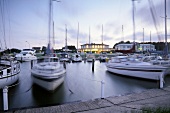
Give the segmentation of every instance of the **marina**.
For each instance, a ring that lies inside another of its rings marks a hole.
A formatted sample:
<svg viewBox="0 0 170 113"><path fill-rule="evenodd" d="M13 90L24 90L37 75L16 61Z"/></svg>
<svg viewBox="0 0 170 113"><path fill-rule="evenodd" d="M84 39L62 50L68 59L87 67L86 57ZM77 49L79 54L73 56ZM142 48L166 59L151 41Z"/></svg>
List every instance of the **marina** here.
<svg viewBox="0 0 170 113"><path fill-rule="evenodd" d="M84 62L72 63L66 63L66 74L64 83L59 86L55 91L51 92L49 92L38 86L34 84L33 84L31 76L31 63L29 62L25 62L21 63L21 70L19 78L19 82L14 85L14 87L10 87L8 90L9 110L27 108L38 107L56 105L60 105L60 104L76 102L84 101L92 99L101 98L101 81L105 82L104 83L104 97L115 96L119 96L132 93L145 91L145 90L149 89L158 88L159 86L159 82L147 80L132 78L122 76L113 74L114 73L109 73L107 70L104 62L100 63L99 61L95 61L94 66L94 73L92 70L92 63L90 62L86 62L82 61ZM2 97L2 93L0 93L0 109L3 110L3 106L2 104L3 100ZM170 84L168 75L165 80L165 84L166 83L164 87L166 87Z"/></svg>

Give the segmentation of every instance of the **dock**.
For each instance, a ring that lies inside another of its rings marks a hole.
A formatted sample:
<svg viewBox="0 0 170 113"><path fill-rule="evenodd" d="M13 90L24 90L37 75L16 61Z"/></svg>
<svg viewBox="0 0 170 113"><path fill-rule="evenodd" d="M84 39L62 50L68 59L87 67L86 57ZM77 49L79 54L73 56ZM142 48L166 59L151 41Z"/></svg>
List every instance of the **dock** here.
<svg viewBox="0 0 170 113"><path fill-rule="evenodd" d="M146 109L155 110L159 108L165 108L170 110L170 86L168 86L168 87L160 89L151 89L143 91L139 93L135 93L118 96L114 96L103 98L99 98L97 99L80 102L67 103L62 105L51 106L45 107L34 108L22 109L18 109L6 111L4 112L8 113L75 113L73 112L80 113L117 113L122 112L124 113L139 112L137 113L144 112Z"/></svg>

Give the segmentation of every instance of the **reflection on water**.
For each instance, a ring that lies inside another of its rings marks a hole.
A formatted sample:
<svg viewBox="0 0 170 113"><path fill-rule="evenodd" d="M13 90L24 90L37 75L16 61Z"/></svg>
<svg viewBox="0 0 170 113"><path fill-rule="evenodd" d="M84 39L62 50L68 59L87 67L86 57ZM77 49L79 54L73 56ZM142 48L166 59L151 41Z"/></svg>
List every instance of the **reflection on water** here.
<svg viewBox="0 0 170 113"><path fill-rule="evenodd" d="M17 86L10 88L8 93L9 95L9 109L34 107L45 106L60 104L65 103L77 101L82 101L91 99L100 98L101 94L101 83L102 79L105 82L104 87L104 93L105 97L112 96L123 95L128 93L139 92L140 92L147 89L158 88L159 85L160 84L154 81L144 80L131 78L118 75L115 75L106 71L105 63L100 63L99 61L95 61L95 65L94 72L92 72L92 63L87 62L73 63L69 63L66 65L67 67L66 77L64 83L53 92L48 92L40 87L32 83L31 74L31 67L30 62L25 62L21 64L21 69L20 78ZM2 93L0 93L0 109L2 110L3 107L2 102ZM170 78L167 77L166 82L165 80L166 84L167 85Z"/></svg>

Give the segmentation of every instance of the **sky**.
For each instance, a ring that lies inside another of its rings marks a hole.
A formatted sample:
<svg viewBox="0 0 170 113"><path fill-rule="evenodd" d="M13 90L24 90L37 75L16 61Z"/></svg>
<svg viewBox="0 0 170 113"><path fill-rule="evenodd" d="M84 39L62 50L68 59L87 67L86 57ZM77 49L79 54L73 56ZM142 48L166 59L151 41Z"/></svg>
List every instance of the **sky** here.
<svg viewBox="0 0 170 113"><path fill-rule="evenodd" d="M54 49L60 49L65 46L66 30L67 25L67 45L73 45L77 47L77 35L78 37L78 48L82 48L79 46L83 44L89 43L89 35L90 37L90 43L95 43L99 44L102 43L102 24L103 26L103 43L109 45L110 48L113 48L114 44L123 41L134 41L133 35L132 0L60 0L60 2L52 1L53 10L54 30L54 38L55 42ZM49 0L0 0L0 46L2 49L6 48L13 48L22 49L26 48L47 46L49 38L48 32L49 8ZM135 36L136 34L135 42L143 42L155 42L164 41L165 30L164 7L164 0L150 0L153 4L155 13L156 27L155 26L150 9L149 0L134 0L135 8ZM170 18L170 0L167 0L167 18ZM170 27L170 19L167 19L167 24L168 42L170 41L169 37ZM157 32L158 32L161 38L158 38ZM79 23L79 29L77 28Z"/></svg>

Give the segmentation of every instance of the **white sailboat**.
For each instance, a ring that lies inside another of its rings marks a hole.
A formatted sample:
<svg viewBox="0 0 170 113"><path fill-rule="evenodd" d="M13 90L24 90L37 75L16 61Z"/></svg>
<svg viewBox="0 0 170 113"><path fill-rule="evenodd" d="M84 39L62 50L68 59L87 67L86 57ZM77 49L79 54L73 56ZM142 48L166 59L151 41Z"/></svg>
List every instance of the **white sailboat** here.
<svg viewBox="0 0 170 113"><path fill-rule="evenodd" d="M94 60L95 62L95 56L96 55L92 54L91 48L92 49L90 41L90 27L89 29L89 44L90 52L91 53L87 54L87 62L92 62Z"/></svg>
<svg viewBox="0 0 170 113"><path fill-rule="evenodd" d="M81 62L82 60L82 58L78 51L78 43L79 31L79 24L78 22L78 27L77 40L77 53L73 54L72 57L72 62Z"/></svg>
<svg viewBox="0 0 170 113"><path fill-rule="evenodd" d="M123 75L124 76L129 76L134 77L147 79L154 80L158 80L162 81L160 80L165 77L165 76L170 73L169 72L170 68L160 65L154 65L148 62L139 61L135 59L132 59L127 56L116 56L118 57L114 57L107 63L106 64L107 70L110 72ZM134 28L134 33L135 33L135 29ZM135 34L134 35L134 40L135 38ZM132 2L134 2L133 0ZM165 1L166 3L166 0Z"/></svg>
<svg viewBox="0 0 170 113"><path fill-rule="evenodd" d="M51 10L52 0L49 0L50 9L49 14L49 41L47 51L47 56L44 57L40 59L41 61L42 62L38 62L35 66L34 65L31 71L32 77L34 83L49 91L53 91L64 82L65 77L66 73L66 71L63 67L63 65L60 65L60 63L58 57L54 56L53 53L51 53L50 35L51 21Z"/></svg>

